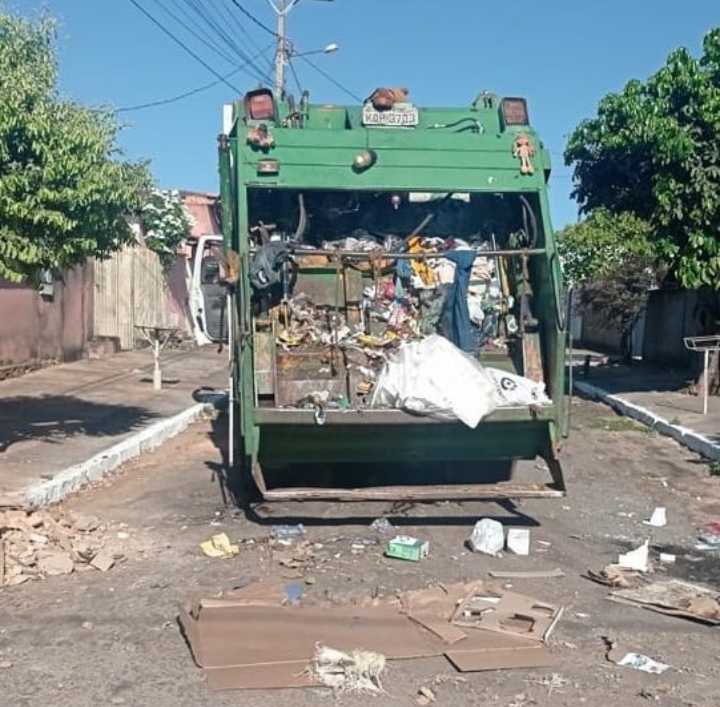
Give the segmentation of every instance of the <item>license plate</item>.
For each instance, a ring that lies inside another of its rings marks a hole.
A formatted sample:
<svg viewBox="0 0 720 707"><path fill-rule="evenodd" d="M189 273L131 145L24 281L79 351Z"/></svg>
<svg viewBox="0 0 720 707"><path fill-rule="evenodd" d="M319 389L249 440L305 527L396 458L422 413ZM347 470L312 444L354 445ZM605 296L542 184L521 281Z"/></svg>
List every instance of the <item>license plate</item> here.
<svg viewBox="0 0 720 707"><path fill-rule="evenodd" d="M413 107L401 110L378 111L369 106L363 108L362 121L364 125L379 126L406 127L417 126L419 121L418 109Z"/></svg>

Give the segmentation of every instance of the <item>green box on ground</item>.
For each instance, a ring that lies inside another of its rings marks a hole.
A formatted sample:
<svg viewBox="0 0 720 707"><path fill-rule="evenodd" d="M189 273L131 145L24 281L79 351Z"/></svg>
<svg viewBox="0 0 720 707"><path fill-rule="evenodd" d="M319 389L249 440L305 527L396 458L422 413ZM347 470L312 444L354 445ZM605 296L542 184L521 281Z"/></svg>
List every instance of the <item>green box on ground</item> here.
<svg viewBox="0 0 720 707"><path fill-rule="evenodd" d="M386 556L404 560L418 562L423 558L427 556L429 551L429 543L420 539L409 536L396 536L388 542L386 550Z"/></svg>

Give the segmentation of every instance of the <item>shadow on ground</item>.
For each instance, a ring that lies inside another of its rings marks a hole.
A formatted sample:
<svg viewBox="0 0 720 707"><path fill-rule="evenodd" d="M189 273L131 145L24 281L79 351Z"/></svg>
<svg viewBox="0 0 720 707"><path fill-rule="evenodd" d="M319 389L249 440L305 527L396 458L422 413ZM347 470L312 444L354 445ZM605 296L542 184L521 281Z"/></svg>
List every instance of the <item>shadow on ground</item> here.
<svg viewBox="0 0 720 707"><path fill-rule="evenodd" d="M39 440L52 443L74 435L99 436L113 436L129 432L157 417L157 414L143 407L92 402L71 396L58 395L4 397L0 403L0 453L5 452L14 444L30 440Z"/></svg>

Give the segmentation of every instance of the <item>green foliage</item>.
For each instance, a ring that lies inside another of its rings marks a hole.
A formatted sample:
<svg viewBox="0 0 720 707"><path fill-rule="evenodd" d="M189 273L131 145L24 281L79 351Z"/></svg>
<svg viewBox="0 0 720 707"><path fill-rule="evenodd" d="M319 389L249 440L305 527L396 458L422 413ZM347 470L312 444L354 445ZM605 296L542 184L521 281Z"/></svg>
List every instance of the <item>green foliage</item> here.
<svg viewBox="0 0 720 707"><path fill-rule="evenodd" d="M631 213L650 224L653 231L653 250L670 269L684 287L695 289L704 285L720 289L720 116L720 29L714 29L705 36L702 56L695 60L686 49L679 49L671 54L662 68L644 83L636 80L629 82L621 93L608 95L600 101L596 117L582 122L571 135L565 154L566 165L574 165L575 187L573 194L585 214L603 206L614 213Z"/></svg>
<svg viewBox="0 0 720 707"><path fill-rule="evenodd" d="M642 258L645 263L652 256L651 231L649 224L631 213L621 213L616 215L603 208L598 208L582 221L565 228L556 234L557 246L562 262L566 281L575 288L616 270L620 264L632 259Z"/></svg>
<svg viewBox="0 0 720 707"><path fill-rule="evenodd" d="M147 195L141 211L141 218L147 246L157 254L163 266L167 270L174 264L178 247L189 237L193 223L192 218L185 208L183 200L177 190L168 190L152 189Z"/></svg>
<svg viewBox="0 0 720 707"><path fill-rule="evenodd" d="M34 22L0 12L0 94L3 100L0 115L0 276L17 282L33 276L39 268L58 269L83 262L89 256L104 258L134 238L126 218L140 208L140 190L149 187L151 181L146 166L118 160L116 142L119 128L112 112L92 110L71 101L59 99L57 92L57 70L54 51L54 23L45 16Z"/></svg>

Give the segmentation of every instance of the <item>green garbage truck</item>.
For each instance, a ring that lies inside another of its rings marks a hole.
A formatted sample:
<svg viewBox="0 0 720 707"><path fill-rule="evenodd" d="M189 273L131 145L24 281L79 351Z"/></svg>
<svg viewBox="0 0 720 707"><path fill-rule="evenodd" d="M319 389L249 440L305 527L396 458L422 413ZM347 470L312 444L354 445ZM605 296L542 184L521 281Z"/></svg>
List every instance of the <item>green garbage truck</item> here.
<svg viewBox="0 0 720 707"><path fill-rule="evenodd" d="M218 137L224 252L222 268L229 304L228 342L232 358L231 430L236 458L266 500L312 499L377 500L557 497L566 493L559 454L564 433L566 321L561 268L547 204L551 157L530 122L526 99L483 92L463 107L418 107L405 89L379 88L359 105L313 104L305 92L297 101L260 87L225 107L223 133ZM458 484L451 474L431 482L419 474L398 485L383 470L401 464L470 469L470 477ZM298 464L317 470L317 485L307 473L301 484L290 483L289 469ZM518 478L515 461L539 458L530 478ZM367 469L360 480L343 481L343 464ZM332 467L336 481L325 484L323 470Z"/></svg>

